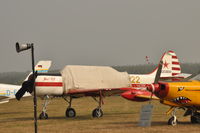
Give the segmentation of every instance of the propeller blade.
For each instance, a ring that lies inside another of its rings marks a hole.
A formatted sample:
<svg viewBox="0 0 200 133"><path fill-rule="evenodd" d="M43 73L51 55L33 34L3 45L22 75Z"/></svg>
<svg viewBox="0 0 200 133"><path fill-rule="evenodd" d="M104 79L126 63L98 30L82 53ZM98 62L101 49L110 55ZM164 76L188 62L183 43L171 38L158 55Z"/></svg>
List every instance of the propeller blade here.
<svg viewBox="0 0 200 133"><path fill-rule="evenodd" d="M34 76L30 75L28 80L23 82L22 86L19 90L15 95L15 96L17 100L20 100L26 92L32 93L33 89L34 81L32 77Z"/></svg>
<svg viewBox="0 0 200 133"><path fill-rule="evenodd" d="M155 77L154 84L158 84L158 82L160 78L162 70L163 63L162 59L159 64L157 72Z"/></svg>
<svg viewBox="0 0 200 133"><path fill-rule="evenodd" d="M154 85L158 84L158 82L160 78L162 70L163 63L162 59L159 63L158 69L155 77L154 83L152 84L148 87L147 86L147 90L151 92L150 100L149 104L151 104L152 99L154 91L155 91L155 86Z"/></svg>
<svg viewBox="0 0 200 133"><path fill-rule="evenodd" d="M22 88L24 87L20 88L19 90L15 95L16 99L19 101L21 98L21 96L22 98L26 91L26 88Z"/></svg>

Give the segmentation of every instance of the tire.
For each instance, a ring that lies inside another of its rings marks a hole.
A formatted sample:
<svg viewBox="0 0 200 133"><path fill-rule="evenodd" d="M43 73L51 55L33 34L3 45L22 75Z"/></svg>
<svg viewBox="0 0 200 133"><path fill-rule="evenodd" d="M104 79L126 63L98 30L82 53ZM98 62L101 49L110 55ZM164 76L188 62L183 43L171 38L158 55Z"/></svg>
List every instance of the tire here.
<svg viewBox="0 0 200 133"><path fill-rule="evenodd" d="M72 118L76 116L76 113L74 109L72 108L67 108L66 113L66 117Z"/></svg>
<svg viewBox="0 0 200 133"><path fill-rule="evenodd" d="M176 118L172 117L168 120L168 125L172 125L173 126L177 125L177 118L175 122L174 119Z"/></svg>
<svg viewBox="0 0 200 133"><path fill-rule="evenodd" d="M43 112L39 115L39 119L42 119L40 120L44 119L48 119L48 114L44 112Z"/></svg>
<svg viewBox="0 0 200 133"><path fill-rule="evenodd" d="M97 108L93 110L92 115L94 117L95 117L99 118L103 116L103 111L99 108Z"/></svg>

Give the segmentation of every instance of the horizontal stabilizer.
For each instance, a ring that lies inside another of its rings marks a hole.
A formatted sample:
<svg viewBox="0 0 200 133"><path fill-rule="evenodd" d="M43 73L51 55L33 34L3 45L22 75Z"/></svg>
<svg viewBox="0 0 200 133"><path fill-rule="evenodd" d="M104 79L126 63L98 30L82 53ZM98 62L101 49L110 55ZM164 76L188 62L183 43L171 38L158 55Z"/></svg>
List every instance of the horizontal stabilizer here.
<svg viewBox="0 0 200 133"><path fill-rule="evenodd" d="M185 73L181 73L174 76L175 77L181 77L185 79L186 78L190 77L192 74Z"/></svg>
<svg viewBox="0 0 200 133"><path fill-rule="evenodd" d="M10 98L5 96L0 96L0 101L5 100L5 99Z"/></svg>
<svg viewBox="0 0 200 133"><path fill-rule="evenodd" d="M0 104L6 103L10 101L8 100L0 100Z"/></svg>

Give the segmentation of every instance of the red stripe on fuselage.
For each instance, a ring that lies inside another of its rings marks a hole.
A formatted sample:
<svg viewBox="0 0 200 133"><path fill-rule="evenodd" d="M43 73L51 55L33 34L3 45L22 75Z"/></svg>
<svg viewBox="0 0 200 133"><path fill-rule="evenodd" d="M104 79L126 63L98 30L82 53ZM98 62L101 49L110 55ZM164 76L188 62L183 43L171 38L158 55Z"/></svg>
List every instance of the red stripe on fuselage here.
<svg viewBox="0 0 200 133"><path fill-rule="evenodd" d="M61 82L36 82L35 85L38 86L53 86L58 87L63 86L63 83Z"/></svg>
<svg viewBox="0 0 200 133"><path fill-rule="evenodd" d="M150 84L132 84L132 87L138 88L142 87L140 88L146 87Z"/></svg>
<svg viewBox="0 0 200 133"><path fill-rule="evenodd" d="M173 59L177 59L177 56L172 56Z"/></svg>

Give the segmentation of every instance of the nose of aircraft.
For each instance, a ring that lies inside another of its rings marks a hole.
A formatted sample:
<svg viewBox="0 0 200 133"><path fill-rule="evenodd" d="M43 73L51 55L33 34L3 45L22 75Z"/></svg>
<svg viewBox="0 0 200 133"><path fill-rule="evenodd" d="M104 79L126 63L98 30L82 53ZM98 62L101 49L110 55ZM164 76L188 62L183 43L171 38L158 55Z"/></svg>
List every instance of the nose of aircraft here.
<svg viewBox="0 0 200 133"><path fill-rule="evenodd" d="M153 93L158 97L162 99L167 96L169 89L169 87L168 83L159 83L157 84L152 84L147 87L147 90Z"/></svg>
<svg viewBox="0 0 200 133"><path fill-rule="evenodd" d="M159 84L151 84L147 86L147 90L153 93L155 93L159 91Z"/></svg>

